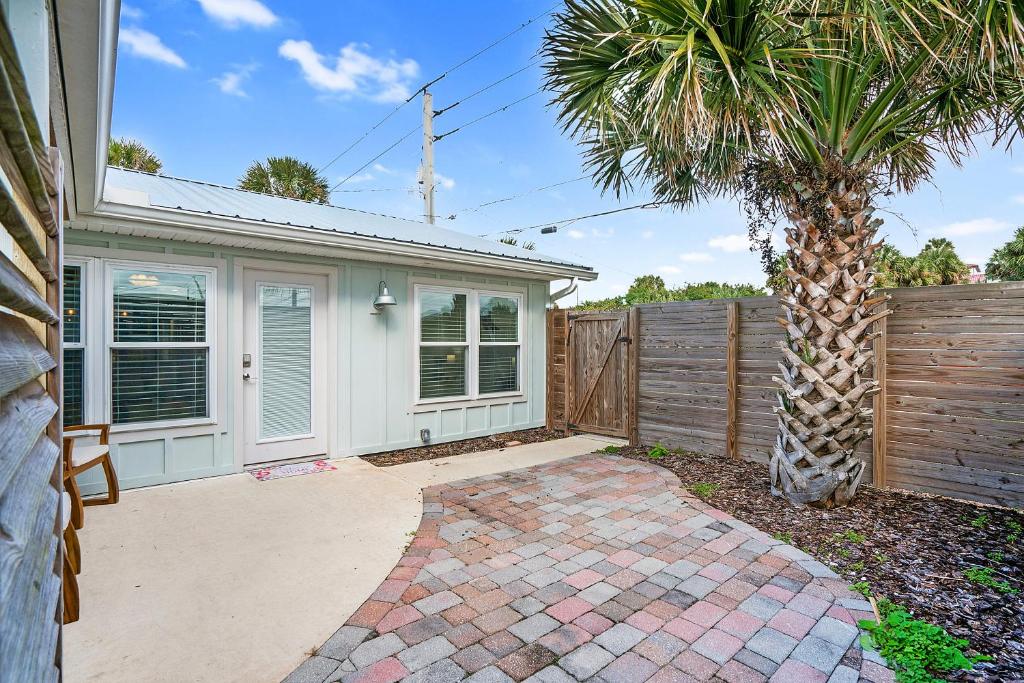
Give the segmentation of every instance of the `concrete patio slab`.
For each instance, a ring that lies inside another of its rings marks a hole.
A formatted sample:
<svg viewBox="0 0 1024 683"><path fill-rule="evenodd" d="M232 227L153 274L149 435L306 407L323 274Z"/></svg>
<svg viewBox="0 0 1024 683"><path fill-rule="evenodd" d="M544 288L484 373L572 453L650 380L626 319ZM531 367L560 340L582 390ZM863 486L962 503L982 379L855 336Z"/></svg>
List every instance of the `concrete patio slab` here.
<svg viewBox="0 0 1024 683"><path fill-rule="evenodd" d="M259 483L247 473L122 492L119 505L88 508L82 532L81 620L64 628L64 673L66 681L215 681L279 681L330 638L329 652L349 651L344 637L331 635L379 587L380 597L389 598L394 585L382 586L421 520L422 487L544 463L593 451L610 441L583 436L379 469L355 457L333 461L338 470Z"/></svg>
<svg viewBox="0 0 1024 683"><path fill-rule="evenodd" d="M424 490L424 516L414 540L386 581L389 597L375 592L332 637L346 646L326 645L288 676L286 683L358 682L411 680L562 681L779 681L785 683L852 679L880 683L893 680L892 673L860 650L856 619L871 617L870 606L849 590L845 581L801 552L702 502L681 489L676 475L655 465L606 454L596 453L501 474L490 474Z"/></svg>

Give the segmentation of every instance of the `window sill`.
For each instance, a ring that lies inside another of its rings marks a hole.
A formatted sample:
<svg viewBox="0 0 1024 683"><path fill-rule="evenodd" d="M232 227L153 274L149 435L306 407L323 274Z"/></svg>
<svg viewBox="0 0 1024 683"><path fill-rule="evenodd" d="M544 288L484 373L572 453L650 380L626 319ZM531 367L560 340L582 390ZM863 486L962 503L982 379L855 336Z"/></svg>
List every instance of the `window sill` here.
<svg viewBox="0 0 1024 683"><path fill-rule="evenodd" d="M181 420L132 423L117 425L111 425L111 434L127 433L143 431L150 431L202 426L210 426L218 424L216 418L199 418Z"/></svg>
<svg viewBox="0 0 1024 683"><path fill-rule="evenodd" d="M431 399L414 402L411 413L419 413L428 412L440 409L451 409L511 404L526 401L527 397L525 392L510 392L499 394L493 394L473 399L465 397L461 397L438 399Z"/></svg>

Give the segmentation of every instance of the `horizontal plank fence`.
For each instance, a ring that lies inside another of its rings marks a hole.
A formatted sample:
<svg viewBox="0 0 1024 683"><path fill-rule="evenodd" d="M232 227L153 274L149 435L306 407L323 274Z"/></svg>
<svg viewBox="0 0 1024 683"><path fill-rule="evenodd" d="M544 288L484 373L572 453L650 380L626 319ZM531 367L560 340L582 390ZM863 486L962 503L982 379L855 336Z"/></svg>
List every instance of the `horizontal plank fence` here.
<svg viewBox="0 0 1024 683"><path fill-rule="evenodd" d="M877 436L860 444L857 452L867 465L865 480L881 485L965 498L988 503L1024 507L1024 283L1001 283L890 290L892 314L875 328L876 373L884 389L874 400ZM635 357L635 440L766 463L775 438L777 393L773 380L784 334L777 321L781 311L775 297L644 304L633 308ZM554 350L564 343L557 328L549 343ZM556 403L566 390L553 393L549 387L549 397ZM566 312L552 311L553 318Z"/></svg>

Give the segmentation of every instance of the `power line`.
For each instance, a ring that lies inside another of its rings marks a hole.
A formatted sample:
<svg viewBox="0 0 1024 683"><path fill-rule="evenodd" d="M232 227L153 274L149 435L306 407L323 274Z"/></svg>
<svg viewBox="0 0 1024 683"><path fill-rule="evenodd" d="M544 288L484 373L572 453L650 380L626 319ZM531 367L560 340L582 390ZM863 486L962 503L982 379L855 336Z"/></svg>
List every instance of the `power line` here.
<svg viewBox="0 0 1024 683"><path fill-rule="evenodd" d="M535 188L513 195L490 201L468 208L464 208L452 213L447 220L452 220L460 214L471 213L476 212L485 207L518 199L528 195L583 180L590 176L585 175L572 179L566 180Z"/></svg>
<svg viewBox="0 0 1024 683"><path fill-rule="evenodd" d="M457 127L442 134L434 136L434 142L439 141L448 136L506 110L516 105L541 93L541 89L538 90L528 95L503 106Z"/></svg>
<svg viewBox="0 0 1024 683"><path fill-rule="evenodd" d="M445 107L434 112L435 117L441 115L467 101L481 94L523 72L535 64L537 60L534 59L519 69L489 84Z"/></svg>
<svg viewBox="0 0 1024 683"><path fill-rule="evenodd" d="M615 209L583 215L565 219L550 221L528 226L516 228L506 229L500 231L478 235L480 237L491 237L495 235L510 234L518 234L530 230L538 229L554 225L560 225L564 227L582 220L604 216L637 209L645 209L656 208L670 202L658 201L653 201Z"/></svg>
<svg viewBox="0 0 1024 683"><path fill-rule="evenodd" d="M423 124L419 124L389 146L372 158L331 188L329 192L333 192L339 187L345 183L396 147L416 132L420 130Z"/></svg>
<svg viewBox="0 0 1024 683"><path fill-rule="evenodd" d="M333 192L340 193L380 192L394 192L405 191L412 192L418 189L414 187L398 187L394 188L370 188L348 189L333 190Z"/></svg>
<svg viewBox="0 0 1024 683"><path fill-rule="evenodd" d="M322 172L339 160L414 99L418 95L432 85L438 82L460 68L471 62L518 33L538 20L546 16L559 7L561 3L557 3L545 11L531 18L514 29L460 62L444 71L438 76L424 84L377 122L362 134L347 147L326 164L318 169L318 172Z"/></svg>

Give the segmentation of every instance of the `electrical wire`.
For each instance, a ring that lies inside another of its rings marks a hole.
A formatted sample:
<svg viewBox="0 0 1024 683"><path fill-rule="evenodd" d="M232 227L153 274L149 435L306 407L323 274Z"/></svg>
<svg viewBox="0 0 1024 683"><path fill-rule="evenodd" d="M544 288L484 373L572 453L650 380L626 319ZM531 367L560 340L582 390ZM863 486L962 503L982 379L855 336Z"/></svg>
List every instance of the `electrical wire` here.
<svg viewBox="0 0 1024 683"><path fill-rule="evenodd" d="M371 188L349 189L332 190L337 193L349 193L372 192L397 192L402 191L413 192L418 189L414 187L398 187L394 188Z"/></svg>
<svg viewBox="0 0 1024 683"><path fill-rule="evenodd" d="M361 166L331 188L328 192L333 192L338 188L396 147L422 128L422 123L419 124L382 151Z"/></svg>
<svg viewBox="0 0 1024 683"><path fill-rule="evenodd" d="M446 220L454 220L458 215L468 213L474 213L486 207L510 201L524 197L534 193L539 192L586 179L591 176L584 175L573 179L565 180L529 190L513 195L490 201L468 208L464 208L452 213Z"/></svg>
<svg viewBox="0 0 1024 683"><path fill-rule="evenodd" d="M524 66L462 98L451 104L439 110L433 112L436 118L448 111L506 81L528 69L536 63L536 57Z"/></svg>
<svg viewBox="0 0 1024 683"><path fill-rule="evenodd" d="M437 142L457 132L504 111L541 93L541 89L538 90L528 95L503 106L477 118L469 121L457 127L442 134L434 136L433 141Z"/></svg>
<svg viewBox="0 0 1024 683"><path fill-rule="evenodd" d="M362 134L347 147L326 164L319 168L317 172L322 172L335 163L364 140L374 131L382 125L419 95L432 85L438 82L460 68L473 61L487 52L523 30L527 27L559 7L562 3L557 3L543 12L529 19L514 29L460 62L442 72L441 74L423 85Z"/></svg>
<svg viewBox="0 0 1024 683"><path fill-rule="evenodd" d="M550 221L528 226L515 228L506 229L495 232L477 235L480 237L491 237L496 235L511 234L518 234L527 231L552 226L566 227L579 221L618 213L631 210L656 208L669 203L662 201L653 201L605 211L593 213L565 219Z"/></svg>

